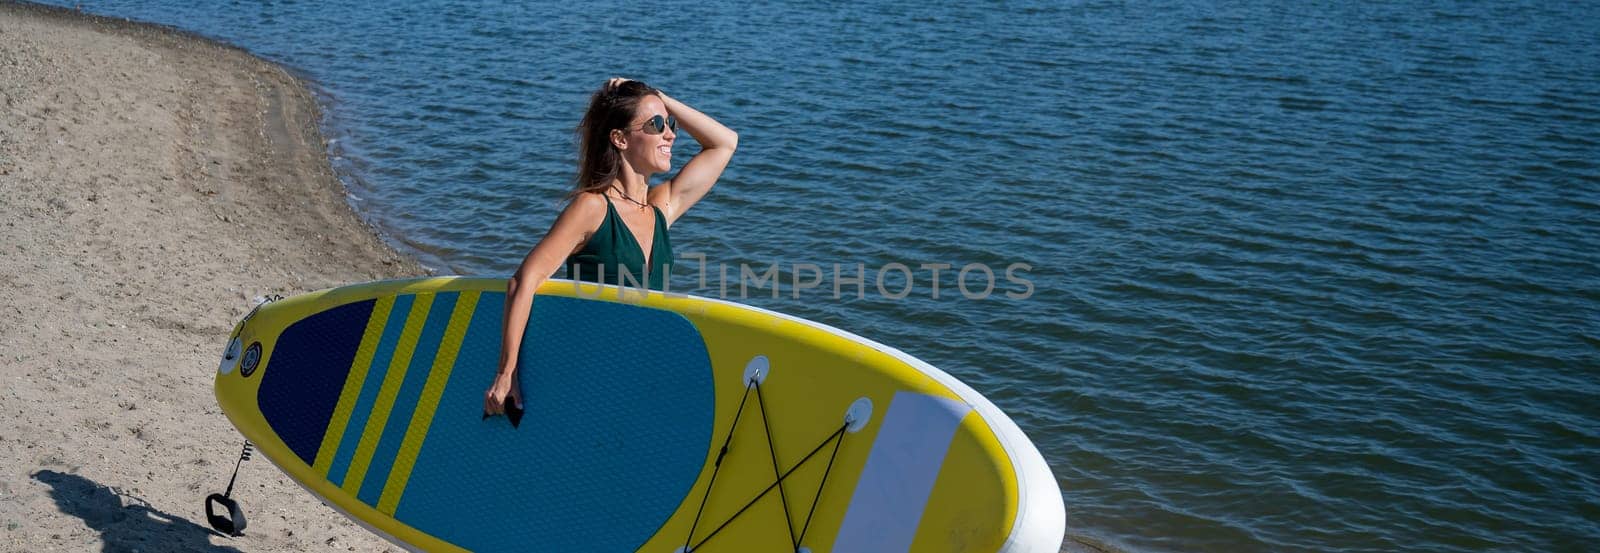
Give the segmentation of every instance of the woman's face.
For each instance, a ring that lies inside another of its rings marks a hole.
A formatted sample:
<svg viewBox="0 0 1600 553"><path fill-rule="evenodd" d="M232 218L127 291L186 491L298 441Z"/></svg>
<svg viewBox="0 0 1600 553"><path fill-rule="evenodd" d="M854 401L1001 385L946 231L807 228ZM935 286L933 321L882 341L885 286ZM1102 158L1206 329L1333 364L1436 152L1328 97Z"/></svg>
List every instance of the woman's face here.
<svg viewBox="0 0 1600 553"><path fill-rule="evenodd" d="M623 152L623 156L635 170L646 174L663 173L671 170L671 151L675 136L675 131L667 127L661 134L650 134L644 130L651 118L658 116L666 120L668 113L663 101L657 95L648 95L640 100L635 115L628 128L623 131L626 148Z"/></svg>

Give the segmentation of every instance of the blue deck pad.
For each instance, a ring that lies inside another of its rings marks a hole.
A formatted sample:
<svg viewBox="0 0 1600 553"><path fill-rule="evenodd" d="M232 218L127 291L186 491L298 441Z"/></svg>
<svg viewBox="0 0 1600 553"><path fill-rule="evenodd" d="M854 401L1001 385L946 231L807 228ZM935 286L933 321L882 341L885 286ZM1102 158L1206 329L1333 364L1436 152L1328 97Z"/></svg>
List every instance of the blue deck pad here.
<svg viewBox="0 0 1600 553"><path fill-rule="evenodd" d="M548 296L537 297L518 363L527 414L517 430L503 417L480 421L483 393L492 380L499 354L504 293L483 293L395 518L460 547L481 551L633 551L650 538L683 501L702 468L710 447L714 405L712 372L703 338L688 320L673 312L622 304Z"/></svg>
<svg viewBox="0 0 1600 553"><path fill-rule="evenodd" d="M459 293L440 293L434 299L392 410L383 428L382 435L357 498L364 503L376 507L410 422L440 346Z"/></svg>
<svg viewBox="0 0 1600 553"><path fill-rule="evenodd" d="M270 427L307 466L312 465L320 447L323 434L337 403L375 302L370 300L335 307L298 321L285 328L261 371L262 383L257 397L258 407Z"/></svg>
<svg viewBox="0 0 1600 553"><path fill-rule="evenodd" d="M346 426L327 476L329 481L338 486L342 486L384 378L415 298L414 294L396 297L382 333L378 348L375 352L356 403Z"/></svg>

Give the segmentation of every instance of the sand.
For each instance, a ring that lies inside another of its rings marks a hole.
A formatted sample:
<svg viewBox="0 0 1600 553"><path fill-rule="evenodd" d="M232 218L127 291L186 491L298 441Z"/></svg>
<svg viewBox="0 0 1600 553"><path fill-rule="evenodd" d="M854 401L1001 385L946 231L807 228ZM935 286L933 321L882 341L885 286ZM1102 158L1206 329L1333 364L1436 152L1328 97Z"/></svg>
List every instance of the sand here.
<svg viewBox="0 0 1600 553"><path fill-rule="evenodd" d="M329 165L316 104L305 83L282 68L232 47L162 27L78 14L68 10L0 2L0 290L0 438L0 551L398 551L308 495L261 456L245 464L235 491L250 518L244 537L223 537L206 528L203 499L224 489L243 440L220 412L211 393L212 378L229 331L260 295L289 295L353 282L426 274L416 262L397 254L352 212Z"/></svg>
<svg viewBox="0 0 1600 553"><path fill-rule="evenodd" d="M203 498L224 489L243 440L217 408L210 386L231 327L261 296L294 294L362 281L426 274L420 264L395 252L352 212L327 160L327 148L316 126L319 110L305 83L284 69L239 49L168 28L0 0L0 289L9 291L0 307L0 552L218 552L400 551L304 492L261 456L244 464L234 493L250 520L244 536L230 538L208 529ZM1102 551L1098 546L1069 540L1063 551Z"/></svg>

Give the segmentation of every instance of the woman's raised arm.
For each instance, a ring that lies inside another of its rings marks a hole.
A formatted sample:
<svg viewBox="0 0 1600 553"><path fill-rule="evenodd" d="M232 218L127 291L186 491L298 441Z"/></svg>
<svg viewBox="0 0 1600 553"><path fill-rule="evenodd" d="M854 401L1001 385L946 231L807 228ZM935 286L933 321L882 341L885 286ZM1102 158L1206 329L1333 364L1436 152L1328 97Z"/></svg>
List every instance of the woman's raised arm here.
<svg viewBox="0 0 1600 553"><path fill-rule="evenodd" d="M665 214L669 226L691 207L708 193L729 163L738 143L737 133L708 116L663 93L661 97L669 114L676 118L682 129L702 145L703 150L688 161L672 180L652 191L652 203L661 203L655 200L665 199L668 207Z"/></svg>

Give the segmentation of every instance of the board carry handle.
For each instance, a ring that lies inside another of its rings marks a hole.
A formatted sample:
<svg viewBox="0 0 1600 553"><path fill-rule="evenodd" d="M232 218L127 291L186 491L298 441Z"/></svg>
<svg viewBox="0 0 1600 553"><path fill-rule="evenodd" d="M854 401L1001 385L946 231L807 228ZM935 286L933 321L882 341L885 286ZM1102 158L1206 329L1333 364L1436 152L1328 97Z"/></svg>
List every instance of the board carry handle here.
<svg viewBox="0 0 1600 553"><path fill-rule="evenodd" d="M515 405L508 396L505 402L504 409L504 413L510 421L514 429L519 427L525 411L522 407ZM486 412L482 414L482 420L488 420L492 416Z"/></svg>
<svg viewBox="0 0 1600 553"><path fill-rule="evenodd" d="M247 520L239 503L230 497L242 462L250 459L253 448L253 444L246 440L226 490L223 494L212 494L207 497L205 503L207 519L210 526L219 532L229 536L241 536L247 524ZM226 515L218 513L215 508L219 506L226 510Z"/></svg>

